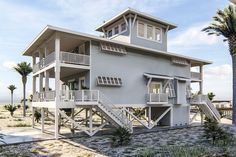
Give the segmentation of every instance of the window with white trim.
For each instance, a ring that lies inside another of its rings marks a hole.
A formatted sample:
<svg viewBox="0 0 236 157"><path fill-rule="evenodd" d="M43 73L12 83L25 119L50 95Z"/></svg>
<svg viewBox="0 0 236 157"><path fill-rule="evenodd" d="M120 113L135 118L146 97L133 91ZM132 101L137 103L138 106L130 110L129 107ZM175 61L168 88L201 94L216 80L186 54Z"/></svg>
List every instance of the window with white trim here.
<svg viewBox="0 0 236 157"><path fill-rule="evenodd" d="M112 37L113 33L112 35L112 29L108 31L108 37Z"/></svg>
<svg viewBox="0 0 236 157"><path fill-rule="evenodd" d="M138 21L137 32L137 36L143 38L154 41L161 42L162 40L162 32L161 28L145 23L141 21Z"/></svg>
<svg viewBox="0 0 236 157"><path fill-rule="evenodd" d="M123 23L120 25L121 29L121 33L125 31L126 31L126 23Z"/></svg>
<svg viewBox="0 0 236 157"><path fill-rule="evenodd" d="M138 36L143 37L145 37L145 24L141 22L138 22Z"/></svg>
<svg viewBox="0 0 236 157"><path fill-rule="evenodd" d="M121 78L117 77L112 77L98 76L97 79L97 85L104 86L122 86L122 82Z"/></svg>
<svg viewBox="0 0 236 157"><path fill-rule="evenodd" d="M147 25L147 39L152 40L153 40L153 27L151 25Z"/></svg>
<svg viewBox="0 0 236 157"><path fill-rule="evenodd" d="M154 39L155 40L161 42L161 29L157 28L155 28Z"/></svg>
<svg viewBox="0 0 236 157"><path fill-rule="evenodd" d="M119 26L116 26L114 29L114 35L119 34Z"/></svg>

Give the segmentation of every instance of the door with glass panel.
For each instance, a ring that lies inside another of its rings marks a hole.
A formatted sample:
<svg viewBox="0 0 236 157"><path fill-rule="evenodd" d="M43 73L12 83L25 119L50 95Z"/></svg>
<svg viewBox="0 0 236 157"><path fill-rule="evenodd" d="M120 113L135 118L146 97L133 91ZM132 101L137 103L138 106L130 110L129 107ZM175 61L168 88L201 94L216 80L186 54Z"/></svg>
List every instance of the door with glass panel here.
<svg viewBox="0 0 236 157"><path fill-rule="evenodd" d="M149 101L152 102L160 102L160 94L162 91L162 83L160 82L151 82L149 88Z"/></svg>

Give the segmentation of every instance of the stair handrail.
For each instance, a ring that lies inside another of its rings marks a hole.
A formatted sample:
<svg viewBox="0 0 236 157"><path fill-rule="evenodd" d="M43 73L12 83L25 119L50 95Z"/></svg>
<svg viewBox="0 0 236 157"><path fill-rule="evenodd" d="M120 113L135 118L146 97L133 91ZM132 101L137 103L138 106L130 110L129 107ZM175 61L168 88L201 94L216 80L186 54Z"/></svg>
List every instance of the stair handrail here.
<svg viewBox="0 0 236 157"><path fill-rule="evenodd" d="M202 99L205 100L206 103L213 112L214 113L216 118L219 120L220 120L221 116L216 108L215 108L210 100L207 95L202 95Z"/></svg>
<svg viewBox="0 0 236 157"><path fill-rule="evenodd" d="M125 126L126 127L132 131L132 122L130 121L129 120L124 114L123 111L123 109L120 109L115 106L110 99L105 96L105 94L99 91L99 100L102 104L104 106L108 109L114 114L116 118L120 120Z"/></svg>

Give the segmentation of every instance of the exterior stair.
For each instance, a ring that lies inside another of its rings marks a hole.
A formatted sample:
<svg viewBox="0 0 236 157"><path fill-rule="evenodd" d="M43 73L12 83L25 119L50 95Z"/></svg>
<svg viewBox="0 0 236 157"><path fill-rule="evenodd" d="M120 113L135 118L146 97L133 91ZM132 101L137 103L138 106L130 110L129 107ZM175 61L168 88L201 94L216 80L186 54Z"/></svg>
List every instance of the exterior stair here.
<svg viewBox="0 0 236 157"><path fill-rule="evenodd" d="M208 118L215 119L216 121L220 121L221 117L221 116L218 111L209 99L207 95L198 95L194 96L190 101L190 104L193 105L197 105L201 110Z"/></svg>
<svg viewBox="0 0 236 157"><path fill-rule="evenodd" d="M123 127L127 129L131 132L133 132L132 122L127 118L122 109L115 107L109 99L105 97L105 95L100 92L99 95L100 95L99 102L97 106L97 109L104 114L102 115L105 116L108 121L116 127Z"/></svg>

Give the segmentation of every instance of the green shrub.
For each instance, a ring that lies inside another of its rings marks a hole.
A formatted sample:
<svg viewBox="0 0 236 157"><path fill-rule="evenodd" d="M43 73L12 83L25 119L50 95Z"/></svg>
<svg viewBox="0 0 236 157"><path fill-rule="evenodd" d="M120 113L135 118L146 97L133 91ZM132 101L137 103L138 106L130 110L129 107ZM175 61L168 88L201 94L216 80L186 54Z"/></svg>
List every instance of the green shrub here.
<svg viewBox="0 0 236 157"><path fill-rule="evenodd" d="M203 137L206 138L206 139L211 141L214 146L216 143L226 145L226 144L230 144L235 143L235 139L234 139L233 135L227 132L220 127L217 121L212 119L206 118L206 121L204 123L204 133Z"/></svg>
<svg viewBox="0 0 236 157"><path fill-rule="evenodd" d="M19 103L17 106L18 109L22 107L21 106Z"/></svg>
<svg viewBox="0 0 236 157"><path fill-rule="evenodd" d="M41 113L39 111L35 110L34 115L34 116L35 119L34 119L38 124L41 118Z"/></svg>
<svg viewBox="0 0 236 157"><path fill-rule="evenodd" d="M9 104L10 105L5 105L4 108L8 111L9 111L11 116L13 116L14 112L16 111L17 107Z"/></svg>
<svg viewBox="0 0 236 157"><path fill-rule="evenodd" d="M129 130L123 127L120 127L116 129L113 134L112 139L112 145L115 146L119 146L128 145L130 142L132 138L131 136L133 135L129 132Z"/></svg>
<svg viewBox="0 0 236 157"><path fill-rule="evenodd" d="M138 152L137 156L140 157L153 157L157 154L157 150L155 150L151 148L145 148L139 151Z"/></svg>

